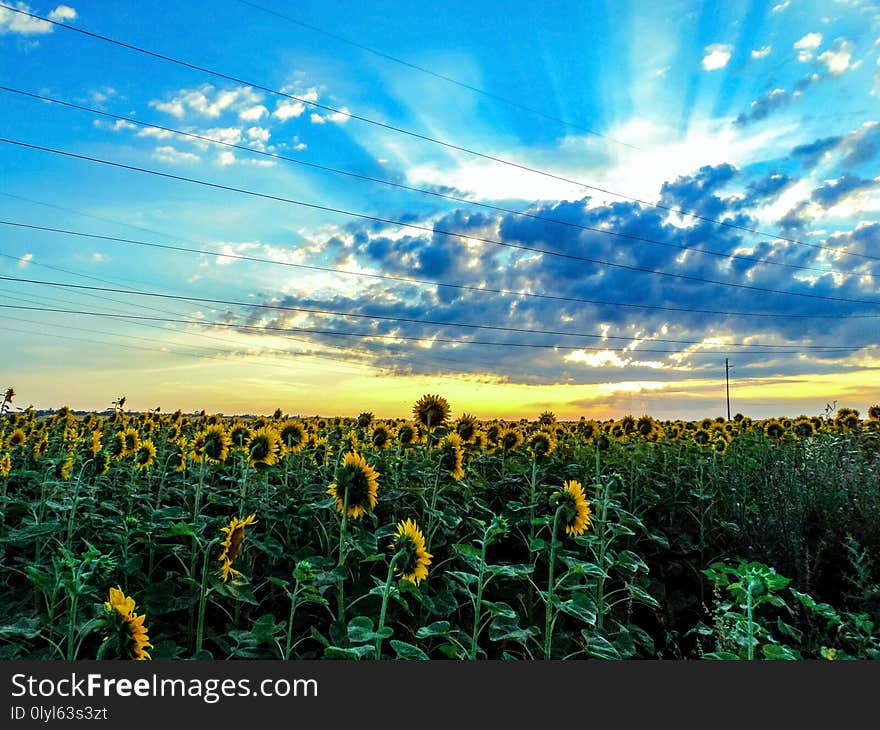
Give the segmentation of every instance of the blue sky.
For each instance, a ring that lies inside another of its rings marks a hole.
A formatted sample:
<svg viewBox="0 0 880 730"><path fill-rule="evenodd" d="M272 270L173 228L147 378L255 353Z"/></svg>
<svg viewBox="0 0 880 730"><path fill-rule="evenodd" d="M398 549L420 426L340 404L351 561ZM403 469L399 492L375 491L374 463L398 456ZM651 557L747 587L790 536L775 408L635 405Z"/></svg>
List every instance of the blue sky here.
<svg viewBox="0 0 880 730"><path fill-rule="evenodd" d="M0 9L0 86L91 108L92 113L0 90L3 138L221 185L410 224L407 228L0 143L0 219L208 252L199 254L0 225L0 276L221 300L223 305L0 280L0 297L7 306L64 309L69 313L1 309L0 332L13 356L0 358L0 380L15 386L22 406L100 408L122 393L133 406L252 412L281 408L296 413L403 415L422 392L442 391L457 409L486 417L534 416L548 407L564 418L646 412L665 418L723 414L724 357L733 364L732 408L750 415L817 413L829 402L865 409L877 391L880 224L880 11L869 1L781 2L329 3L220 0L215 3L16 3L16 8L243 80L222 79ZM298 165L292 159L458 198L438 197ZM97 110L237 145L231 148L93 113ZM347 113L505 160L505 164L352 118ZM71 314L71 310L155 317L137 320ZM525 347L473 344L473 340L538 345Z"/></svg>

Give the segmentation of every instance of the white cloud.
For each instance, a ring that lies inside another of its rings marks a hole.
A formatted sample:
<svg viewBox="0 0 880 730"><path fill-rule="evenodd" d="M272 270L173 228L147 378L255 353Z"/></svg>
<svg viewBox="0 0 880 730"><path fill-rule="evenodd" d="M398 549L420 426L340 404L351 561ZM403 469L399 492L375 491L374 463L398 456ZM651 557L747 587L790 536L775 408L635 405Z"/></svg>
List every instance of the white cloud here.
<svg viewBox="0 0 880 730"><path fill-rule="evenodd" d="M344 106L340 108L340 111L329 114L326 119L332 122L339 123L341 124L347 122L350 118L350 110Z"/></svg>
<svg viewBox="0 0 880 730"><path fill-rule="evenodd" d="M176 99L168 102L163 102L151 101L149 106L152 106L158 110L179 118L184 116L185 112L185 109L182 101Z"/></svg>
<svg viewBox="0 0 880 730"><path fill-rule="evenodd" d="M33 258L33 253L27 253L23 255L18 259L18 264L19 268L26 268L30 263Z"/></svg>
<svg viewBox="0 0 880 730"><path fill-rule="evenodd" d="M702 68L707 71L719 70L727 65L732 55L733 47L729 44L712 44L705 47L705 55L702 60Z"/></svg>
<svg viewBox="0 0 880 730"><path fill-rule="evenodd" d="M324 124L325 120L322 116L316 113L312 113L310 116L310 121L314 124Z"/></svg>
<svg viewBox="0 0 880 730"><path fill-rule="evenodd" d="M277 105L275 110L271 115L283 122L291 118L297 118L302 115L305 109L305 105L300 102L290 103L292 102L279 102Z"/></svg>
<svg viewBox="0 0 880 730"><path fill-rule="evenodd" d="M294 142L293 151L302 151L307 149L307 145L300 140L298 136L293 136L293 144Z"/></svg>
<svg viewBox="0 0 880 730"><path fill-rule="evenodd" d="M153 157L161 161L174 164L181 163L191 163L200 161L199 155L187 152L182 152L170 146L161 146L154 149Z"/></svg>
<svg viewBox="0 0 880 730"><path fill-rule="evenodd" d="M248 129L247 132L249 139L263 143L269 142L270 134L269 130L258 126L253 126Z"/></svg>
<svg viewBox="0 0 880 730"><path fill-rule="evenodd" d="M788 8L791 4L791 0L784 0L783 2L779 3L772 8L772 12L776 13L781 12Z"/></svg>
<svg viewBox="0 0 880 730"><path fill-rule="evenodd" d="M117 120L113 123L107 122L101 119L95 119L93 122L93 126L100 129L107 129L116 132L131 129L136 129L138 126L125 120Z"/></svg>
<svg viewBox="0 0 880 730"><path fill-rule="evenodd" d="M157 139L166 139L174 136L173 133L167 130L160 129L153 127L146 127L137 132L137 136L142 137L149 137Z"/></svg>
<svg viewBox="0 0 880 730"><path fill-rule="evenodd" d="M226 166L231 165L235 163L236 159L235 155L230 151L223 151L217 158L218 163L222 166Z"/></svg>
<svg viewBox="0 0 880 730"><path fill-rule="evenodd" d="M99 263L104 261L108 258L105 254L98 252L94 252L92 255L92 261Z"/></svg>
<svg viewBox="0 0 880 730"><path fill-rule="evenodd" d="M77 11L72 7L65 5L58 5L55 9L50 12L48 16L49 19L58 22L62 22L68 20L75 20L77 17Z"/></svg>
<svg viewBox="0 0 880 730"><path fill-rule="evenodd" d="M655 70L654 74L658 77L664 77L670 69L672 67L667 65L667 66L660 68Z"/></svg>
<svg viewBox="0 0 880 730"><path fill-rule="evenodd" d="M237 144L241 141L242 135L242 130L235 127L227 127L225 128L215 128L209 129L204 132L204 136L229 144Z"/></svg>
<svg viewBox="0 0 880 730"><path fill-rule="evenodd" d="M772 46L768 45L759 49L751 50L751 59L758 59L763 58L769 55L772 51Z"/></svg>
<svg viewBox="0 0 880 730"><path fill-rule="evenodd" d="M246 85L232 89L218 90L208 83L197 88L180 90L174 97L167 101L152 100L149 104L159 110L181 118L188 110L205 117L216 118L228 111L238 111L246 120L255 121L269 110L258 104L264 97Z"/></svg>
<svg viewBox="0 0 880 730"><path fill-rule="evenodd" d="M245 121L257 121L267 114L268 114L268 109L262 105L255 105L239 111L239 118Z"/></svg>
<svg viewBox="0 0 880 730"><path fill-rule="evenodd" d="M0 34L13 33L24 35L38 35L52 33L54 29L52 25L46 22L13 12L4 8L0 8ZM26 12L33 12L29 5L23 2L19 2L14 6Z"/></svg>
<svg viewBox="0 0 880 730"><path fill-rule="evenodd" d="M823 38L822 34L818 32L812 32L806 34L800 39L793 44L793 48L799 51L798 58L799 62L809 62L813 57L813 52L821 45Z"/></svg>
<svg viewBox="0 0 880 730"><path fill-rule="evenodd" d="M832 48L825 51L819 55L818 60L826 65L830 74L835 75L839 75L843 73L850 67L850 63L852 56L853 47L851 43L843 39L838 39Z"/></svg>

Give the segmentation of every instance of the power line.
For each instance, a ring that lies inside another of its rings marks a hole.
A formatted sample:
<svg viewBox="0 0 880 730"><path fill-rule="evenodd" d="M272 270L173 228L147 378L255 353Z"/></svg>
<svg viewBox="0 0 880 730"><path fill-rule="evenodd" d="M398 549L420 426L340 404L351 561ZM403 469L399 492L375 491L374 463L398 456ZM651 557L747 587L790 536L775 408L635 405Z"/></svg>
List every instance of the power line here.
<svg viewBox="0 0 880 730"><path fill-rule="evenodd" d="M510 106L558 123L564 126L579 130L638 151L638 147L598 132L588 127L567 121L525 105L516 102L498 94L491 92L386 53L349 39L312 24L296 19L278 11L244 0L237 0L242 4L308 29L372 54L378 57L391 61L473 92L504 103Z"/></svg>
<svg viewBox="0 0 880 730"><path fill-rule="evenodd" d="M494 211L595 233L714 257L826 274L830 274L874 277L874 274L839 270L791 263L727 252L695 247L614 230L581 224L553 217L508 208L436 191L307 161L241 144L229 142L209 136L143 121L136 118L120 115L22 90L0 85L0 91L13 93L45 102L125 122L147 129L153 129L187 138L205 142L278 160L321 171L345 176L362 181L374 183Z"/></svg>
<svg viewBox="0 0 880 730"><path fill-rule="evenodd" d="M828 296L733 283L612 262L539 248L444 230L346 210L221 184L125 164L0 137L0 143L8 144L131 171L251 196L371 221L399 226L425 232L459 238L577 261L643 273L740 289L829 301L877 305L880 301Z"/></svg>
<svg viewBox="0 0 880 730"><path fill-rule="evenodd" d="M848 319L879 318L880 314L853 314L847 315L825 314L807 314L768 312L749 312L639 304L564 296L446 282L388 274L383 274L290 262L242 254L227 253L97 234L10 221L0 220L0 225L127 244L166 250L308 270L365 278L394 281L423 286L432 286L490 294L605 306L676 312L764 318L799 319ZM29 202L83 215L81 212L23 198ZM144 229L159 235L173 237L168 234ZM111 223L126 224L110 220Z"/></svg>
<svg viewBox="0 0 880 730"><path fill-rule="evenodd" d="M176 319L119 313L95 312L84 310L66 310L51 308L0 304L0 309L9 309L45 312L148 321L161 321L212 327L218 327L267 332L303 332L320 335L374 339L383 339L464 345L496 346L515 348L528 348L579 351L587 350L598 351L610 351L608 347L569 346L554 344L488 341L430 337L407 336L399 334L387 334L355 332L345 332L298 327L280 327L269 325L253 325L193 319ZM715 356L734 353L727 353L723 351L701 352L644 348L630 350L631 354L652 353L662 353L680 355L706 355ZM803 354L798 352L750 350L734 352L738 356L747 355L798 355ZM840 347L814 354L830 354L830 352L849 352L864 348Z"/></svg>
<svg viewBox="0 0 880 730"><path fill-rule="evenodd" d="M244 307L254 309L345 317L378 321L387 321L405 324L418 324L479 330L499 331L509 333L545 335L631 342L649 341L673 344L700 345L703 341L660 338L643 338L591 333L570 332L506 326L442 321L405 317L399 317L305 307L245 302L241 301L151 292L38 280L20 277L0 276L0 280L83 291L96 291L192 302ZM804 350L828 350L837 351L841 349L858 350L873 346L872 344L852 345L841 348L837 346L748 343L724 343L729 347L776 348Z"/></svg>
<svg viewBox="0 0 880 730"><path fill-rule="evenodd" d="M875 260L879 258L769 233L745 226L713 218L672 206L652 202L528 166L376 120L278 90L224 73L127 43L74 26L66 24L1 3L0 7L37 20L161 60L240 84L274 95L286 98L359 121L501 164L563 182L635 202L647 206L708 222L725 227L800 245L831 251L843 255Z"/></svg>

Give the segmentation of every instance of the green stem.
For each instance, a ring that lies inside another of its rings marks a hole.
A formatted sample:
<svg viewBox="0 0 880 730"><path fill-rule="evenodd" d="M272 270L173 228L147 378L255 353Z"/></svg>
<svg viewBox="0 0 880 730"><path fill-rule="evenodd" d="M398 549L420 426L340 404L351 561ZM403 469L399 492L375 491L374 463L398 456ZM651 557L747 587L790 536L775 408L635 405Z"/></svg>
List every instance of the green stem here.
<svg viewBox="0 0 880 730"><path fill-rule="evenodd" d="M284 657L284 661L289 660L291 651L294 620L297 603L297 599L299 592L299 580L295 579L295 584L294 591L290 594L291 606L290 610L287 630Z"/></svg>
<svg viewBox="0 0 880 730"><path fill-rule="evenodd" d="M484 586L483 580L488 537L488 528L484 533L481 548L481 557L478 577L477 592L474 604L474 616L472 634L471 647L468 658L472 661L476 660L478 633L478 628L481 612L482 597Z"/></svg>
<svg viewBox="0 0 880 730"><path fill-rule="evenodd" d="M200 587L200 593L196 634L195 641L195 654L197 654L202 650L203 642L205 615L208 591L207 589L208 569L210 561L210 553L215 544L219 543L219 538L215 538L206 547L203 554L203 560L202 573Z"/></svg>
<svg viewBox="0 0 880 730"><path fill-rule="evenodd" d="M556 537L559 515L562 510L562 507L556 509L552 526L550 545L548 573L548 585L547 596L545 606L545 621L544 656L545 660L550 660L551 656L552 644L553 605L554 591L554 577L556 546Z"/></svg>
<svg viewBox="0 0 880 730"><path fill-rule="evenodd" d="M347 523L349 496L349 491L347 486L344 492L342 518L341 517L337 570L338 568L339 576L337 582L337 612L338 622L343 624L345 620L344 589L344 582L342 574L346 555L345 552L345 541L347 529Z"/></svg>
<svg viewBox="0 0 880 730"><path fill-rule="evenodd" d="M381 634L384 627L391 585L393 578L394 568L401 554L398 551L394 556L389 564L388 572L383 592L382 602L377 630L377 634ZM381 648L383 639L381 635L376 638L375 652L376 654L376 659L381 659Z"/></svg>

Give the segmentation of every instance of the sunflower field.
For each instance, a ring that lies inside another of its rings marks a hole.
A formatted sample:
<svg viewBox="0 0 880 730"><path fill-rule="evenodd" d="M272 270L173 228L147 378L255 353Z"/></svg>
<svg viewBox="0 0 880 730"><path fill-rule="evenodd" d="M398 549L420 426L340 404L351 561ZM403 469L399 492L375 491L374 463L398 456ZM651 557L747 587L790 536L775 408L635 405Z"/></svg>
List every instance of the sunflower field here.
<svg viewBox="0 0 880 730"><path fill-rule="evenodd" d="M125 411L123 399L101 414L10 412L11 388L0 412L0 658L5 659L631 659L878 659L880 651L880 406L798 418L662 421L646 416L604 421L558 421L550 411L531 421L489 421L453 412L444 397L428 394L413 404L410 419L291 417L279 411L264 417Z"/></svg>

